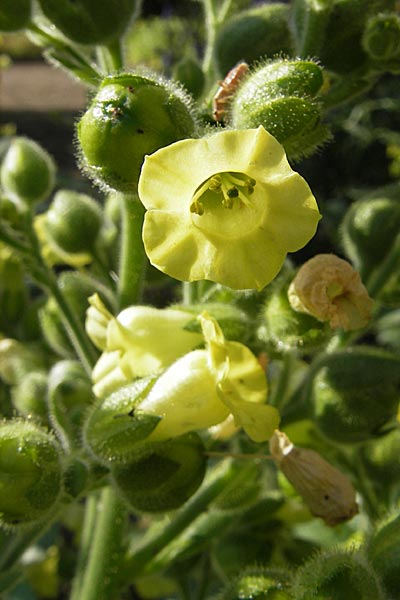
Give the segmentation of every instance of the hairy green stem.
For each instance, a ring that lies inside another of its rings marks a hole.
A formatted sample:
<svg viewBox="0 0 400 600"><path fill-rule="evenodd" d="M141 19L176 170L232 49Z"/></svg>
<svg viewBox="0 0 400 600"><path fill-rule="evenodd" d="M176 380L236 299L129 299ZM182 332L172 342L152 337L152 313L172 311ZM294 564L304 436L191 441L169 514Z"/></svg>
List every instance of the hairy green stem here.
<svg viewBox="0 0 400 600"><path fill-rule="evenodd" d="M269 403L274 406L279 410L285 404L288 387L295 362L296 358L295 353L289 351L284 354L283 358L280 372L278 375L277 381L274 388L270 398Z"/></svg>
<svg viewBox="0 0 400 600"><path fill-rule="evenodd" d="M221 0L203 0L205 19L206 42L202 66L203 71L205 78L205 96L208 96L218 77L218 71L215 58L215 44L217 35L220 28L226 19L231 7L232 0L224 0L221 4Z"/></svg>
<svg viewBox="0 0 400 600"><path fill-rule="evenodd" d="M73 600L116 600L120 597L119 592L116 588L116 577L124 550L122 541L126 527L126 509L122 502L111 487L105 487L102 492L97 507L96 523L89 550L82 559L87 557L87 563L83 577L78 576L82 584L79 588L75 586ZM92 515L89 515L88 519L92 530ZM84 568L83 564L79 564L80 574ZM91 504L87 507L90 512L94 510Z"/></svg>
<svg viewBox="0 0 400 600"><path fill-rule="evenodd" d="M121 194L122 223L121 242L121 249L119 270L118 293L118 304L119 310L138 302L141 296L145 269L147 261L143 246L142 238L141 234L145 209L136 195L130 194Z"/></svg>
<svg viewBox="0 0 400 600"><path fill-rule="evenodd" d="M374 298L378 297L388 280L397 270L400 264L400 234L398 234L389 253L383 261L372 273L368 281L366 286L370 295Z"/></svg>
<svg viewBox="0 0 400 600"><path fill-rule="evenodd" d="M118 38L106 46L98 46L97 50L97 54L102 70L107 74L115 72L120 70L123 66L123 58L122 51L121 40Z"/></svg>
<svg viewBox="0 0 400 600"><path fill-rule="evenodd" d="M70 600L79 600L82 584L86 569L89 553L95 529L97 510L98 497L96 493L93 493L87 497L86 503L82 534L80 543L78 559L73 582L70 596Z"/></svg>
<svg viewBox="0 0 400 600"><path fill-rule="evenodd" d="M133 553L127 557L124 565L122 565L120 574L123 581L127 583L133 580L144 572L148 563L202 513L206 510L209 505L235 477L237 473L237 469L232 462L228 460L217 466L195 496L190 499L176 515L174 519L163 529L149 535Z"/></svg>

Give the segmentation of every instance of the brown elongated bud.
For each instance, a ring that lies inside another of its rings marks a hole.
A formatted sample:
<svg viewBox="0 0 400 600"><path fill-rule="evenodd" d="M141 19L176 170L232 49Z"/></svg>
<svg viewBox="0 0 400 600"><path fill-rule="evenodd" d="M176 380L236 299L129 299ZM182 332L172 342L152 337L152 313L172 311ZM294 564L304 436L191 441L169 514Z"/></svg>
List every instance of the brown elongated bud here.
<svg viewBox="0 0 400 600"><path fill-rule="evenodd" d="M270 441L270 451L273 459L307 505L313 515L322 518L328 526L334 526L350 519L358 513L358 507L355 497L355 491L348 477L339 471L313 450L296 447L283 432L276 430Z"/></svg>

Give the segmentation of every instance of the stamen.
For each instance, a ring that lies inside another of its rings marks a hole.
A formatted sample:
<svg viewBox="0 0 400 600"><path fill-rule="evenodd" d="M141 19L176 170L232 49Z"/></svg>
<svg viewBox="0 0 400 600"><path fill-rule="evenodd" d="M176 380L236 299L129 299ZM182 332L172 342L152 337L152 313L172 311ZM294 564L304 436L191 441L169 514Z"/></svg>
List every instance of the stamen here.
<svg viewBox="0 0 400 600"><path fill-rule="evenodd" d="M221 196L220 201L223 207L229 209L234 208L235 203L235 199L239 199L238 207L251 206L251 202L249 201L249 197L254 191L256 180L244 173L228 172L223 172L212 176L201 185L194 194L190 207L190 211L200 216L205 212L205 204L210 205L210 200L212 203L212 196L204 197L207 192L212 192L216 199Z"/></svg>

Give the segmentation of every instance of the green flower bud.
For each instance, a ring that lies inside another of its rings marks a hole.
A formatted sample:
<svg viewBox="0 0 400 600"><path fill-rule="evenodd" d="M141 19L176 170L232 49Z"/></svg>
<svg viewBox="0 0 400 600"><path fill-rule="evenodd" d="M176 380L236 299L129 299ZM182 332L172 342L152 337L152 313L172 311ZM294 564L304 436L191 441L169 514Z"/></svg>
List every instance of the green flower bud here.
<svg viewBox="0 0 400 600"><path fill-rule="evenodd" d="M397 198L383 197L361 199L353 204L347 212L341 227L342 243L345 252L361 275L364 280L377 265L381 263L389 252L400 229L400 204Z"/></svg>
<svg viewBox="0 0 400 600"><path fill-rule="evenodd" d="M27 525L45 518L54 510L62 489L62 469L60 451L55 439L49 434L33 423L15 420L1 423L0 428L0 524L4 527L11 527L19 525Z"/></svg>
<svg viewBox="0 0 400 600"><path fill-rule="evenodd" d="M312 403L315 422L318 428L330 439L346 443L367 440L379 434L382 427L389 421L395 418L400 397L400 361L397 356L385 351L360 346L330 354L321 362L312 382Z"/></svg>
<svg viewBox="0 0 400 600"><path fill-rule="evenodd" d="M31 15L31 0L2 0L0 8L0 31L14 31L25 28L29 23Z"/></svg>
<svg viewBox="0 0 400 600"><path fill-rule="evenodd" d="M1 184L7 194L15 200L29 204L29 205L37 203L45 199L50 193L54 185L55 169L54 161L46 151L38 144L32 140L22 137L15 137L11 142L0 169L0 176Z"/></svg>
<svg viewBox="0 0 400 600"><path fill-rule="evenodd" d="M238 61L244 61L248 63L253 63L262 57L272 57L278 54L291 54L293 49L290 30L288 24L289 7L283 3L261 6L240 12L225 23L218 33L215 46L216 58L221 74L225 75Z"/></svg>
<svg viewBox="0 0 400 600"><path fill-rule="evenodd" d="M400 17L393 13L381 13L369 19L363 34L362 43L365 50L373 60L381 61L385 61L393 59L398 59L400 56Z"/></svg>
<svg viewBox="0 0 400 600"><path fill-rule="evenodd" d="M206 460L203 445L200 438L195 434L187 434L173 440L145 445L138 449L136 453L126 465L117 465L112 468L112 477L115 485L130 506L136 510L146 512L164 512L176 509L186 502L195 492L203 480L205 474Z"/></svg>
<svg viewBox="0 0 400 600"><path fill-rule="evenodd" d="M99 205L89 196L72 191L66 190L60 190L55 195L46 216L46 224L48 233L62 250L68 253L90 252L98 236L102 223L102 214Z"/></svg>
<svg viewBox="0 0 400 600"><path fill-rule="evenodd" d="M73 0L39 0L40 7L48 19L65 35L74 41L81 44L106 44L118 38L123 34L140 3L138 0Z"/></svg>
<svg viewBox="0 0 400 600"><path fill-rule="evenodd" d="M265 65L254 71L239 88L232 100L229 123L236 129L254 128L261 125L282 144L290 158L295 159L311 154L314 150L329 138L329 130L320 123L321 111L319 104L315 98L323 84L323 73L321 68L315 63L311 61L302 61L276 60Z"/></svg>
<svg viewBox="0 0 400 600"><path fill-rule="evenodd" d="M16 385L28 373L32 371L39 371L44 369L46 365L46 360L40 348L34 344L25 344L10 338L5 338L0 341L0 377L6 383L10 385Z"/></svg>
<svg viewBox="0 0 400 600"><path fill-rule="evenodd" d="M117 463L128 463L137 451L138 443L144 441L154 429L161 419L153 415L147 415L137 410L137 406L146 395L154 382L154 378L137 379L134 383L122 387L104 400L100 398L89 413L83 430L84 442L89 450L98 460L106 465Z"/></svg>
<svg viewBox="0 0 400 600"><path fill-rule="evenodd" d="M257 336L267 347L268 351L281 353L286 351L295 350L301 353L308 353L319 348L326 340L329 335L329 330L313 316L294 311L288 300L288 290L291 273L286 276L281 277L272 284L270 293L266 298L264 307L260 316L260 324L257 330Z"/></svg>
<svg viewBox="0 0 400 600"><path fill-rule="evenodd" d="M12 390L12 398L14 406L20 414L27 417L32 416L38 417L43 423L47 423L47 374L41 371L32 371L22 378L16 386Z"/></svg>
<svg viewBox="0 0 400 600"><path fill-rule="evenodd" d="M93 399L92 384L80 362L71 360L65 360L55 364L50 371L48 381L48 401L49 413L52 424L67 447L70 445L74 446L80 443L80 435L83 419L87 411L87 408Z"/></svg>
<svg viewBox="0 0 400 600"><path fill-rule="evenodd" d="M192 58L188 57L184 57L175 65L173 72L173 78L181 83L185 88L194 98L198 98L201 94L204 87L205 79L203 71L199 62Z"/></svg>
<svg viewBox="0 0 400 600"><path fill-rule="evenodd" d="M370 16L376 15L380 11L387 11L394 10L395 0L333 0L329 20L326 26L324 40L319 56L322 64L329 70L345 75L351 71L364 66L368 57L362 46L362 38L366 22Z"/></svg>
<svg viewBox="0 0 400 600"><path fill-rule="evenodd" d="M81 163L84 170L101 186L125 192L136 191L140 171L145 155L178 140L189 137L194 133L195 123L190 104L190 100L179 86L158 76L128 73L105 77L92 103L79 122L77 132L81 153Z"/></svg>
<svg viewBox="0 0 400 600"><path fill-rule="evenodd" d="M58 278L58 284L68 304L75 315L83 325L86 317L86 311L89 305L88 298L96 292L100 292L102 297L106 299L109 305L110 301L108 290L97 281L85 274L74 271L64 271ZM51 297L40 310L39 315L42 331L46 341L53 350L59 355L64 358L74 358L76 355L65 329L59 307Z"/></svg>
<svg viewBox="0 0 400 600"><path fill-rule="evenodd" d="M337 550L322 553L309 560L296 572L292 588L293 597L297 600L308 600L313 597L322 599L339 600L346 598L353 598L359 600L384 600L385 597L377 576L371 566L363 556L357 553Z"/></svg>
<svg viewBox="0 0 400 600"><path fill-rule="evenodd" d="M290 592L291 580L290 572L283 569L269 568L257 567L259 568L248 568L238 575L227 587L221 594L217 596L217 600L290 600L295 598Z"/></svg>
<svg viewBox="0 0 400 600"><path fill-rule="evenodd" d="M379 573L382 583L386 591L391 598L397 598L400 587L400 572L399 568L400 558L400 516L398 513L391 516L378 525L367 545L367 555L377 573Z"/></svg>

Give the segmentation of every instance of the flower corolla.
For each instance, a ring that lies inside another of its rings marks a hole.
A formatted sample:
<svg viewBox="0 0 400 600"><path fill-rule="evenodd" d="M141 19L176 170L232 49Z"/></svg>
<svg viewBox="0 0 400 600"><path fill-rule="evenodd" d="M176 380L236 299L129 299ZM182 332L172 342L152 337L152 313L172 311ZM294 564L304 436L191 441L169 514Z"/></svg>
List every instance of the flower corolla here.
<svg viewBox="0 0 400 600"><path fill-rule="evenodd" d="M276 408L266 404L267 394L267 384L264 371L254 354L242 343L226 340L217 322L205 312L199 317L206 345L205 349L194 350L177 360L159 377L144 400L136 408L143 413L161 417L160 421L149 437L149 441L161 441L192 431L209 428L224 422L232 414L236 426L241 427L256 442L266 441L270 438L279 422L279 414Z"/></svg>
<svg viewBox="0 0 400 600"><path fill-rule="evenodd" d="M141 173L138 190L140 199L147 210L144 221L143 236L146 253L155 267L176 279L186 281L209 280L237 289L261 289L277 275L288 252L298 251L314 236L320 216L316 202L308 185L302 177L291 169L282 146L262 127L246 130L226 130L201 139L187 139L169 145L146 157Z"/></svg>

